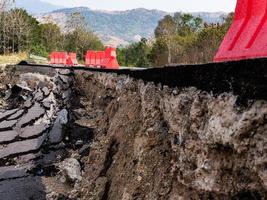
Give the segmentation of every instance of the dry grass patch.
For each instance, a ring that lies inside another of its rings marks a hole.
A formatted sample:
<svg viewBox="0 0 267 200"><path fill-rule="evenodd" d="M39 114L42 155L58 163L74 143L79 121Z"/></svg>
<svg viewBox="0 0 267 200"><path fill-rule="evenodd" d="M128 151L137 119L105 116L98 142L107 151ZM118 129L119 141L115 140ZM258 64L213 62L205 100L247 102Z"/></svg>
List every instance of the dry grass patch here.
<svg viewBox="0 0 267 200"><path fill-rule="evenodd" d="M0 55L0 65L1 65L4 66L2 65L12 64L16 64L23 60L27 60L28 56L26 53L18 53L18 54L2 55Z"/></svg>

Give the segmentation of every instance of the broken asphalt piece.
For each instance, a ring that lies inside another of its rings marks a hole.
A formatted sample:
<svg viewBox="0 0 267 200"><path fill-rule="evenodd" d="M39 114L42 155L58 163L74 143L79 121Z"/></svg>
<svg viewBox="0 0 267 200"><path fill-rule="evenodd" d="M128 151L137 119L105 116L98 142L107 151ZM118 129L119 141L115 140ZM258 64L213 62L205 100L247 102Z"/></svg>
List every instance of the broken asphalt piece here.
<svg viewBox="0 0 267 200"><path fill-rule="evenodd" d="M0 132L0 144L1 144L13 141L18 135L18 133L16 131L12 130L10 131L6 131Z"/></svg>
<svg viewBox="0 0 267 200"><path fill-rule="evenodd" d="M18 111L18 109L14 109L12 110L8 110L4 112L0 112L0 121L8 117Z"/></svg>
<svg viewBox="0 0 267 200"><path fill-rule="evenodd" d="M36 103L28 110L27 114L24 115L20 120L17 125L18 128L23 127L24 127L30 124L41 117L45 114L45 109L41 107L42 106L38 103Z"/></svg>
<svg viewBox="0 0 267 200"><path fill-rule="evenodd" d="M22 129L21 130L21 135L20 133L19 137L24 138L30 138L42 135L47 129L47 125L45 124L37 124L39 125L28 126Z"/></svg>
<svg viewBox="0 0 267 200"><path fill-rule="evenodd" d="M60 143L63 139L63 133L62 128L63 130L63 125L67 124L68 122L68 111L65 109L64 109L59 112L56 120L53 126L51 131L49 133L49 142L53 144L55 144Z"/></svg>
<svg viewBox="0 0 267 200"><path fill-rule="evenodd" d="M0 194L0 199L3 200L28 200L32 199L37 200L41 200L46 199L45 196L45 191L44 186L42 182L39 177L35 177L29 176L29 177L14 179L7 180L0 182L0 189L1 187Z"/></svg>
<svg viewBox="0 0 267 200"><path fill-rule="evenodd" d="M34 166L30 165L27 165L25 166L8 166L0 167L0 181L6 180L7 179L11 179L25 177L30 175L26 172L29 170Z"/></svg>
<svg viewBox="0 0 267 200"><path fill-rule="evenodd" d="M20 110L18 111L9 117L8 116L8 120L13 120L17 119L23 115L24 111L25 110Z"/></svg>
<svg viewBox="0 0 267 200"><path fill-rule="evenodd" d="M13 126L17 123L17 120L12 120L10 121L2 121L0 124L0 131L2 131L11 130Z"/></svg>
<svg viewBox="0 0 267 200"><path fill-rule="evenodd" d="M45 137L44 135L35 139L28 140L15 142L1 148L0 149L0 159L20 154L25 154L29 153L33 151L38 151L43 143L45 139Z"/></svg>

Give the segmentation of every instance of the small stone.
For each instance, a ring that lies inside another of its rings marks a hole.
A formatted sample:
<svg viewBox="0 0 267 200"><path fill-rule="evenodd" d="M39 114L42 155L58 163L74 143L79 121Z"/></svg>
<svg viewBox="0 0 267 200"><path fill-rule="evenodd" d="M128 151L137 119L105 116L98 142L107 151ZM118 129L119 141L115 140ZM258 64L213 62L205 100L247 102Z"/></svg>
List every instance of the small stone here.
<svg viewBox="0 0 267 200"><path fill-rule="evenodd" d="M87 156L89 155L90 149L90 144L87 144L83 146L79 151L79 153L82 157Z"/></svg>
<svg viewBox="0 0 267 200"><path fill-rule="evenodd" d="M139 183L142 179L142 177L140 176L139 177L138 175L137 180Z"/></svg>
<svg viewBox="0 0 267 200"><path fill-rule="evenodd" d="M173 95L178 95L178 91L176 90L174 90L172 91Z"/></svg>
<svg viewBox="0 0 267 200"><path fill-rule="evenodd" d="M34 96L34 100L36 101L40 101L43 100L44 96L42 91L40 90L38 90Z"/></svg>
<svg viewBox="0 0 267 200"><path fill-rule="evenodd" d="M83 141L82 140L78 140L77 142L76 140L75 146L77 146L78 147L83 145Z"/></svg>
<svg viewBox="0 0 267 200"><path fill-rule="evenodd" d="M82 180L81 173L81 169L80 164L77 159L72 158L68 158L61 163L59 167L60 167L61 171L66 177L69 181L73 182L77 181L81 181Z"/></svg>
<svg viewBox="0 0 267 200"><path fill-rule="evenodd" d="M42 90L44 95L47 97L50 93L50 90L46 87L45 86Z"/></svg>
<svg viewBox="0 0 267 200"><path fill-rule="evenodd" d="M65 176L61 176L60 179L61 184L62 183L66 183L67 180Z"/></svg>

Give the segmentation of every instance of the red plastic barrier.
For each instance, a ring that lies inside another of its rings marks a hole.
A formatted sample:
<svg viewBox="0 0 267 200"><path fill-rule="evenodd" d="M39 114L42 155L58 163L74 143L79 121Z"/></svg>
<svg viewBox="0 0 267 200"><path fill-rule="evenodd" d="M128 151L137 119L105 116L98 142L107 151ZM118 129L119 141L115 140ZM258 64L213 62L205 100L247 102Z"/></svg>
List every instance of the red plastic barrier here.
<svg viewBox="0 0 267 200"><path fill-rule="evenodd" d="M107 47L105 51L90 51L92 50L87 51L86 55L85 56L85 64L86 66L95 67L99 67L111 69L119 69L119 65L116 58L116 49L111 47Z"/></svg>
<svg viewBox="0 0 267 200"><path fill-rule="evenodd" d="M221 61L238 60L252 58L267 57L267 0L238 0L237 3L234 20L219 49L219 50L214 59L214 61Z"/></svg>
<svg viewBox="0 0 267 200"><path fill-rule="evenodd" d="M76 53L69 53L66 65L70 66L77 65L78 65L77 58L77 57Z"/></svg>
<svg viewBox="0 0 267 200"><path fill-rule="evenodd" d="M104 68L113 69L119 69L120 66L119 65L116 58L116 49L111 47L107 47L109 48L106 48L105 53L105 58L102 63L102 65Z"/></svg>
<svg viewBox="0 0 267 200"><path fill-rule="evenodd" d="M76 53L69 53L69 54L66 52L52 52L50 55L50 64L65 65L71 66L76 65L78 64L76 56Z"/></svg>
<svg viewBox="0 0 267 200"><path fill-rule="evenodd" d="M53 64L61 64L65 65L67 61L68 55L66 52L52 52L50 55L50 63Z"/></svg>

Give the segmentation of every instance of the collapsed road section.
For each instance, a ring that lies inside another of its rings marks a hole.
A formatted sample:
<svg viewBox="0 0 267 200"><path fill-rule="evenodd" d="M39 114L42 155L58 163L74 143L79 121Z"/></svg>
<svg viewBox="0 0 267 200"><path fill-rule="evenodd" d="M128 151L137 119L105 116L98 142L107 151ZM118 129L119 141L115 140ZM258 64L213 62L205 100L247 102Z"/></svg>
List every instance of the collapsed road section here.
<svg viewBox="0 0 267 200"><path fill-rule="evenodd" d="M168 67L164 69L132 70L108 70L76 68L61 69L50 66L24 65L7 67L3 72L1 84L1 135L3 131L0 153L1 159L0 197L6 199L109 199L113 200L122 199L245 199L267 199L266 161L267 157L267 126L266 79L267 75L265 59L238 62L189 66Z"/></svg>
<svg viewBox="0 0 267 200"><path fill-rule="evenodd" d="M52 195L53 187L57 187L52 182L57 182L55 175L59 170L68 172L72 181L80 178L80 163L75 159L64 159L69 158L66 143L61 142L67 138L63 138L63 130L69 119L69 111L73 82L70 70L58 70L44 69L33 73L26 68L20 68L8 67L1 75L1 101L2 103L0 111L0 199L45 199ZM70 168L78 168L77 173L69 172ZM53 165L58 162L57 166ZM64 191L64 188L59 190Z"/></svg>

